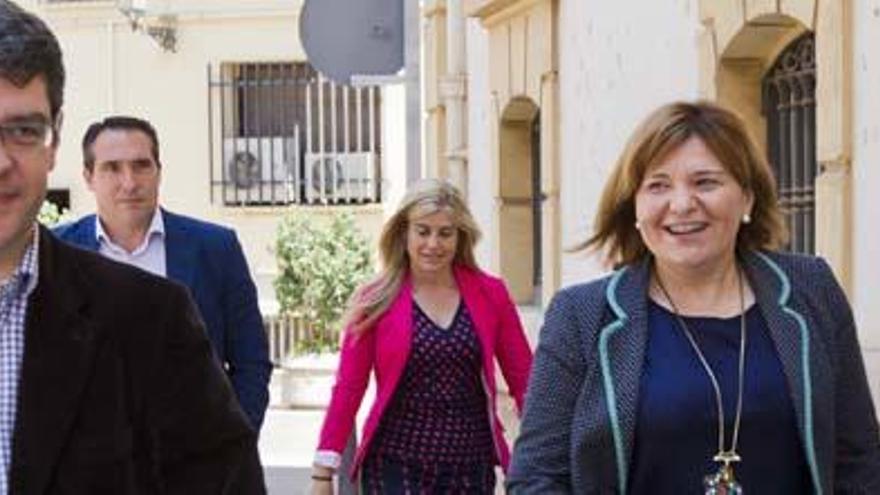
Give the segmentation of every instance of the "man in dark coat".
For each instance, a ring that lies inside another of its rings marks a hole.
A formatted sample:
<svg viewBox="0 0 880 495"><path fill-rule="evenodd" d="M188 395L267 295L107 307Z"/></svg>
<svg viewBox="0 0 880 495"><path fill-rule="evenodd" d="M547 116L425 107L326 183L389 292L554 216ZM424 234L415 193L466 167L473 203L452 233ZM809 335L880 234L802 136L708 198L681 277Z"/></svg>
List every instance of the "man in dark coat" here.
<svg viewBox="0 0 880 495"><path fill-rule="evenodd" d="M59 137L65 73L57 40L42 21L8 0L0 0L0 493L40 495L59 494L259 494L265 492L254 433L214 355L203 326L185 289L164 279L61 243L34 221L46 194L47 176L54 164Z"/></svg>

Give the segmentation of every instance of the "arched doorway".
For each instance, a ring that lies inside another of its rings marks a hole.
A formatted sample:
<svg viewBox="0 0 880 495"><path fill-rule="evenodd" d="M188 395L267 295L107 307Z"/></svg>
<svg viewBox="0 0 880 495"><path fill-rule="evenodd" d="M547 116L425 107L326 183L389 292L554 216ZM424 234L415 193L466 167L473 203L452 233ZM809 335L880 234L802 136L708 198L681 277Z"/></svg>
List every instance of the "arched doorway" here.
<svg viewBox="0 0 880 495"><path fill-rule="evenodd" d="M776 177L780 204L785 214L790 236L788 248L791 252L815 253L815 182L818 170L816 156L816 72L814 36L810 31L790 43L780 54L763 78L763 113L766 120L766 138L768 157Z"/></svg>
<svg viewBox="0 0 880 495"><path fill-rule="evenodd" d="M775 166L784 208L788 209L793 241L789 246L791 250L819 253L827 260L845 288L850 285L852 246L851 180L852 138L851 46L847 40L853 29L846 2L817 2L813 0L796 0L784 2L743 2L730 8L712 0L700 0L705 30L699 44L707 56L700 59L701 93L738 111ZM813 89L797 97L799 114L796 126L792 126L791 100L785 109L788 120L774 116L766 82L780 65L793 63L794 92L812 84ZM790 151L795 150L802 167L788 167L788 174L781 172L783 161L790 161L794 154L783 160L784 146ZM813 128L812 143L807 143L809 136L798 137L792 142L791 129ZM807 33L813 33L812 42L806 40ZM801 61L796 55L800 45Z"/></svg>
<svg viewBox="0 0 880 495"><path fill-rule="evenodd" d="M498 213L500 260L501 274L507 284L516 303L521 304L540 303L543 277L542 268L542 209L543 196L541 192L541 133L539 108L531 99L519 97L511 100L502 114L499 137L499 154L500 160Z"/></svg>

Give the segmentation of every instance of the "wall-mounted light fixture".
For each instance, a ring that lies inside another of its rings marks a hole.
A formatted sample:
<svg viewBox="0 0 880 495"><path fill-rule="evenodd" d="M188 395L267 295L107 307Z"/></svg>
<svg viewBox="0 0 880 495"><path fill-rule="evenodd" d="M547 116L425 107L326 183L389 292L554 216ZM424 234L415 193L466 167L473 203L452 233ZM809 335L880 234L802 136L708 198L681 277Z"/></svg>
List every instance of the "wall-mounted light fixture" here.
<svg viewBox="0 0 880 495"><path fill-rule="evenodd" d="M163 50L167 52L176 52L177 38L177 16L172 14L152 15L148 9L148 0L116 0L117 10L129 21L132 31L143 33L147 35Z"/></svg>

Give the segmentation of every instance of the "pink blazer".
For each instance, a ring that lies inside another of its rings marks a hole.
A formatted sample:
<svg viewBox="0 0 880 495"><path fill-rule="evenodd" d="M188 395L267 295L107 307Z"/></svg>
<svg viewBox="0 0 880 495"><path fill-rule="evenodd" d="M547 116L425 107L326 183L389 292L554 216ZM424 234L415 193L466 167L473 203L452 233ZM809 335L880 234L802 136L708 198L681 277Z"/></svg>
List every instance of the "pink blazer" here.
<svg viewBox="0 0 880 495"><path fill-rule="evenodd" d="M412 284L406 280L394 302L372 327L358 338L347 332L342 345L339 365L330 403L321 431L318 450L342 453L353 427L355 417L366 389L371 370L375 372L377 384L376 399L364 424L362 440L358 448L350 476L355 477L402 375L409 355L412 337ZM496 410L495 357L520 413L532 360L532 354L514 305L502 281L483 272L456 266L454 272L461 296L471 314L483 353L483 382L486 388L487 407L497 454L502 467L506 472L510 454Z"/></svg>

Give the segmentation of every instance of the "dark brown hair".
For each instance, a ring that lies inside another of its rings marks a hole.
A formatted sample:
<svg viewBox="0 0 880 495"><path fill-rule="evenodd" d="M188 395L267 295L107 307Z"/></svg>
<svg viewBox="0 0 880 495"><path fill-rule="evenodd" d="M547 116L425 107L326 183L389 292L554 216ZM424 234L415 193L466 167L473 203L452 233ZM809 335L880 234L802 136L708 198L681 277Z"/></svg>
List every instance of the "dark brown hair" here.
<svg viewBox="0 0 880 495"><path fill-rule="evenodd" d="M64 97L65 72L62 59L62 52L57 39L44 22L32 13L26 11L14 3L7 0L0 0L0 76L18 87L24 87L37 77L42 76L45 81L53 124L57 125Z"/></svg>
<svg viewBox="0 0 880 495"><path fill-rule="evenodd" d="M151 154L158 168L162 168L159 156L159 145L157 132L150 122L136 117L126 116L111 116L90 125L83 136L82 143L83 163L85 168L91 172L94 166L95 158L93 146L100 134L108 130L137 131L144 133L149 138L151 145Z"/></svg>

